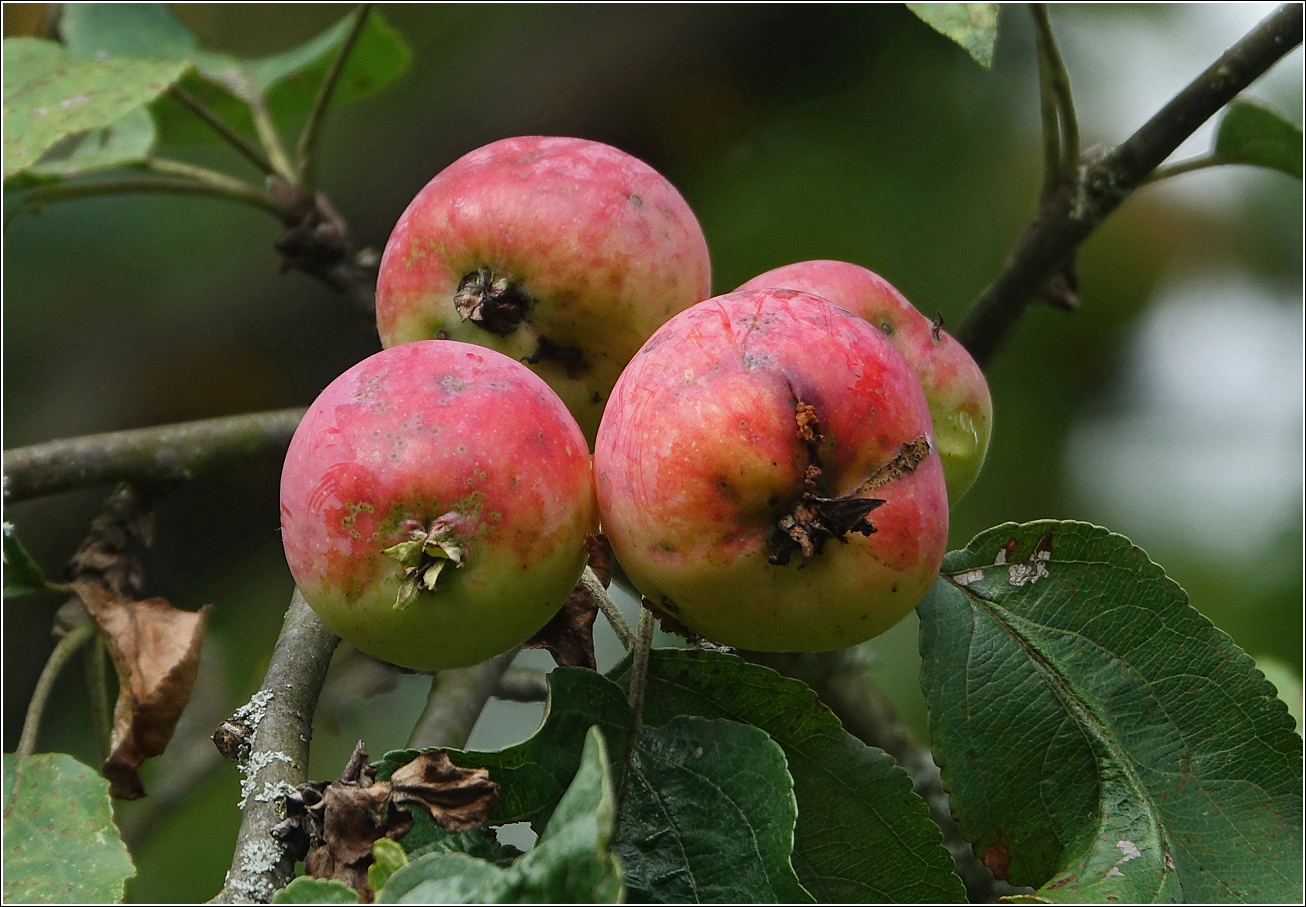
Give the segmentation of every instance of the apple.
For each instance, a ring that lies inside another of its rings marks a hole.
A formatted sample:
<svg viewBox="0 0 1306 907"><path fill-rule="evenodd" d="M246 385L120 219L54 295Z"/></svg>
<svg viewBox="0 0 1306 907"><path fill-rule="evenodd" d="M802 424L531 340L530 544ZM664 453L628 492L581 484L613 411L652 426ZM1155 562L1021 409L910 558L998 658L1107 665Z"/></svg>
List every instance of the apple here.
<svg viewBox="0 0 1306 907"><path fill-rule="evenodd" d="M945 331L925 317L888 281L864 267L842 261L814 260L787 265L761 274L742 285L739 290L776 287L798 290L826 298L877 326L913 367L929 405L951 504L955 504L975 481L986 455L992 427L992 403L984 374L967 350Z"/></svg>
<svg viewBox="0 0 1306 907"><path fill-rule="evenodd" d="M501 140L471 152L449 165L418 193L395 225L381 260L376 296L377 328L384 347L422 339L443 338L479 343L527 364L558 392L591 442L612 386L626 363L653 331L671 316L710 295L710 264L703 232L686 202L667 180L639 159L602 143L573 138L528 136Z"/></svg>
<svg viewBox="0 0 1306 907"><path fill-rule="evenodd" d="M587 443L557 394L524 366L497 352L462 342L423 341L391 348L365 359L334 380L312 404L291 440L281 478L281 526L286 558L295 582L314 611L341 638L378 658L413 669L432 670L473 665L525 641L559 611L586 564L586 536L597 531L596 507Z"/></svg>
<svg viewBox="0 0 1306 907"><path fill-rule="evenodd" d="M594 463L601 522L618 560L640 593L691 630L722 644L763 651L823 651L857 644L890 628L918 603L935 579L946 547L949 505L926 398L908 362L877 328L826 300L798 291L765 289L733 293L707 300L672 318L639 350L616 384L597 436Z"/></svg>

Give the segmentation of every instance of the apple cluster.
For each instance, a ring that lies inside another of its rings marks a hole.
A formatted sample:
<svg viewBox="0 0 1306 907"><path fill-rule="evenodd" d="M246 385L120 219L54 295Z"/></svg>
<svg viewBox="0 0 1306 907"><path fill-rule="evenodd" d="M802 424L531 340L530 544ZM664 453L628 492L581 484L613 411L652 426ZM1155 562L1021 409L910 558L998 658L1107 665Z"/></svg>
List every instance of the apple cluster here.
<svg viewBox="0 0 1306 907"><path fill-rule="evenodd" d="M698 635L730 646L769 651L823 651L859 643L889 629L919 602L937 574L945 549L949 506L974 482L988 446L992 408L984 376L964 349L878 275L850 262L808 261L773 270L713 299L706 239L689 205L666 179L638 159L601 143L572 138L520 137L494 142L455 161L421 190L400 218L382 256L376 294L377 323L384 350L341 374L313 403L291 442L281 482L281 523L288 565L306 600L333 631L368 653L409 668L429 670L472 665L527 640L559 609L585 569L588 536L602 530L626 575L652 606Z"/></svg>

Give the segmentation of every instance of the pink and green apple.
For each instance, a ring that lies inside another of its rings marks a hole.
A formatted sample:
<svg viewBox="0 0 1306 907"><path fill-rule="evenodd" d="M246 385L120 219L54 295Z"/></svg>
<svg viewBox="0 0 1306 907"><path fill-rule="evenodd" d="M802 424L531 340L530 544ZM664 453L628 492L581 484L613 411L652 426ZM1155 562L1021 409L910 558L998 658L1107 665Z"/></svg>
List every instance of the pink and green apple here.
<svg viewBox="0 0 1306 907"><path fill-rule="evenodd" d="M674 317L649 339L618 380L595 442L594 466L602 526L621 565L641 593L696 633L724 644L763 651L820 651L845 647L883 633L917 604L935 579L945 550L949 515L945 485L925 396L910 365L878 328L823 299L797 291L764 289L733 293L708 300Z"/></svg>
<svg viewBox="0 0 1306 907"><path fill-rule="evenodd" d="M376 293L378 330L384 347L422 339L447 338L487 346L529 365L560 394L591 442L612 387L625 364L651 333L671 316L710 295L710 260L701 228L684 199L666 179L639 159L602 143L573 138L528 136L501 140L471 152L449 165L420 191L397 222L383 254Z"/></svg>
<svg viewBox="0 0 1306 907"><path fill-rule="evenodd" d="M587 562L585 537L597 530L596 508L587 442L558 396L526 367L494 351L466 343L427 341L398 346L369 357L334 380L312 404L289 445L281 481L281 534L290 571L309 605L335 633L369 654L412 669L431 670L473 665L523 642L542 627L567 599Z"/></svg>

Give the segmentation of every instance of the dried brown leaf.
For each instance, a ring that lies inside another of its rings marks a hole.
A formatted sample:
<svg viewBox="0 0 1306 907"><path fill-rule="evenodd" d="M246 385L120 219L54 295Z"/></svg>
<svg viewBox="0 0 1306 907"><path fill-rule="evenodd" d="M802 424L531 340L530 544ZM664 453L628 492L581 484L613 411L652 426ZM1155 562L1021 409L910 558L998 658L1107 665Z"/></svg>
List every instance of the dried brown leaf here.
<svg viewBox="0 0 1306 907"><path fill-rule="evenodd" d="M447 830L456 832L463 831L482 825L499 801L499 786L490 779L488 770L483 768L469 769L454 765L443 749L424 753L394 772L390 781L392 802L397 806L422 808L440 825Z"/></svg>
<svg viewBox="0 0 1306 907"><path fill-rule="evenodd" d="M190 698L198 670L201 644L212 604L193 612L182 611L160 597L134 602L116 595L97 583L82 581L74 584L75 591L97 623L111 655L119 678L119 698L115 706L109 756L101 767L102 774L111 781L111 795L124 799L135 799L146 795L137 769L145 759L162 754L172 736L183 709Z"/></svg>
<svg viewBox="0 0 1306 907"><path fill-rule="evenodd" d="M334 879L355 888L364 903L374 899L367 877L374 843L382 837L399 840L413 827L412 808L421 808L446 830L463 831L482 825L498 802L498 785L491 781L487 769L465 769L454 765L443 750L426 752L395 772L389 782L374 782L365 770L366 756L360 743L339 781L301 786L296 797L288 798L288 818L294 813L299 829L281 829L278 837L288 839L307 832L315 846L305 859L305 871L315 878Z"/></svg>
<svg viewBox="0 0 1306 907"><path fill-rule="evenodd" d="M609 587L611 582L611 567L613 556L611 545L603 533L587 535L585 543L589 555L588 564L605 589Z"/></svg>
<svg viewBox="0 0 1306 907"><path fill-rule="evenodd" d="M582 584L578 584L560 609L541 630L523 644L523 648L546 648L558 665L596 669L597 664L594 652L593 627L599 609L598 604L585 589Z"/></svg>

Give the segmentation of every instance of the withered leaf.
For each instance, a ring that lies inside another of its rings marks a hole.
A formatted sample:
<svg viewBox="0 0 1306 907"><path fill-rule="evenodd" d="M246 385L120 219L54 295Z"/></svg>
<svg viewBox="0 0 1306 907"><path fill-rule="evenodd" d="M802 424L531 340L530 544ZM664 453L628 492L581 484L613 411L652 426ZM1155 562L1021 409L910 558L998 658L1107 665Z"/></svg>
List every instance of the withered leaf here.
<svg viewBox="0 0 1306 907"><path fill-rule="evenodd" d="M594 652L593 627L599 608L598 604L582 584L578 584L560 609L543 628L523 644L523 648L546 648L559 666L596 668L597 664Z"/></svg>
<svg viewBox="0 0 1306 907"><path fill-rule="evenodd" d="M172 736L182 712L191 695L198 670L203 634L212 605L206 605L197 612L182 611L160 597L134 602L110 592L97 583L84 581L73 584L75 591L97 623L111 656L119 678L119 695L114 712L109 754L100 771L111 783L110 794L121 799L136 799L146 795L137 769L148 758L162 754Z"/></svg>
<svg viewBox="0 0 1306 907"><path fill-rule="evenodd" d="M483 824L499 800L499 786L490 779L488 769L480 768L472 769L455 766L443 749L424 753L393 773L390 782L392 802L399 807L422 807L441 827L454 832L465 831Z"/></svg>
<svg viewBox="0 0 1306 907"><path fill-rule="evenodd" d="M588 565L593 571L603 587L608 588L611 583L611 566L613 555L610 543L603 533L586 535L585 545L588 552Z"/></svg>
<svg viewBox="0 0 1306 907"><path fill-rule="evenodd" d="M543 628L523 644L523 648L546 648L558 665L596 669L597 664L594 652L593 627L600 605L585 588L583 583L578 583L565 603ZM612 552L606 537L601 534L588 534L585 541L588 557L588 566L605 589L610 585Z"/></svg>
<svg viewBox="0 0 1306 907"><path fill-rule="evenodd" d="M374 782L370 773L358 767L367 760L360 743L339 781L305 785L287 800L287 817L295 819L296 828L279 828L278 838L286 840L307 834L315 848L305 857L305 871L315 878L334 879L355 888L363 902L371 902L373 894L368 881L368 867L373 863L373 843L383 838L399 841L413 826L412 810L419 807L446 830L460 832L482 825L499 801L499 786L490 780L488 769L465 769L454 765L443 750L427 751L394 773L389 781Z"/></svg>

